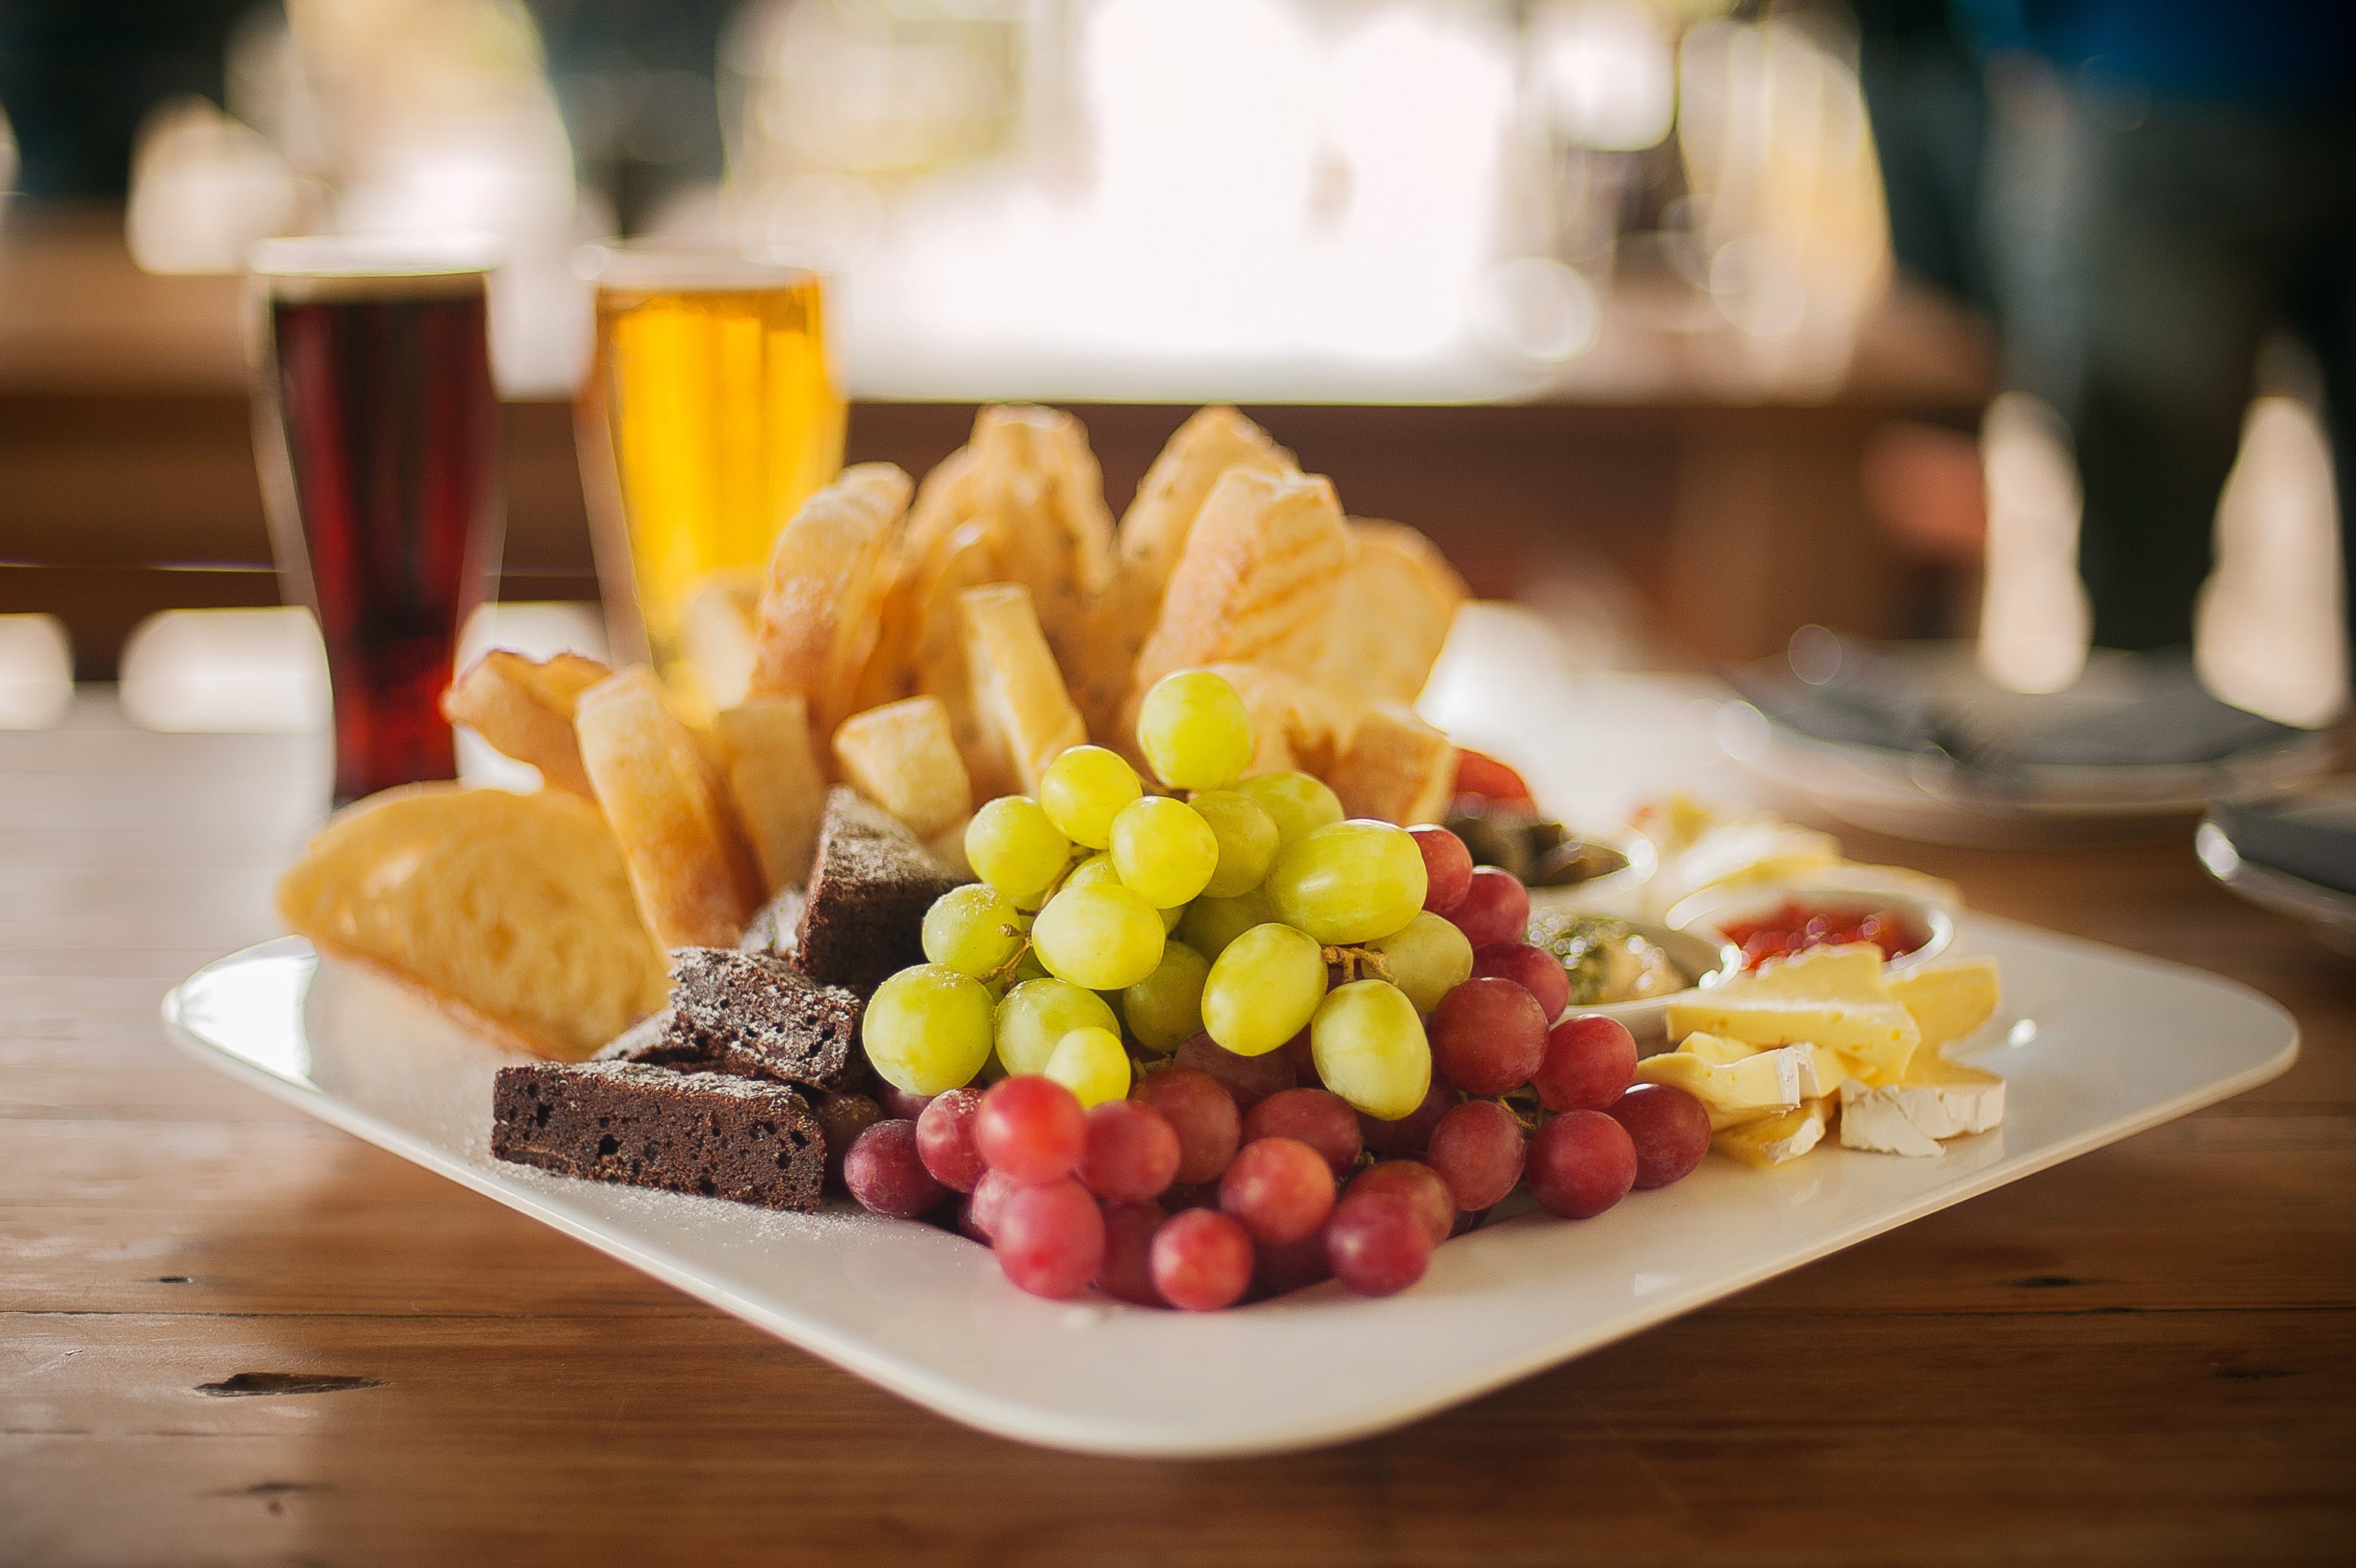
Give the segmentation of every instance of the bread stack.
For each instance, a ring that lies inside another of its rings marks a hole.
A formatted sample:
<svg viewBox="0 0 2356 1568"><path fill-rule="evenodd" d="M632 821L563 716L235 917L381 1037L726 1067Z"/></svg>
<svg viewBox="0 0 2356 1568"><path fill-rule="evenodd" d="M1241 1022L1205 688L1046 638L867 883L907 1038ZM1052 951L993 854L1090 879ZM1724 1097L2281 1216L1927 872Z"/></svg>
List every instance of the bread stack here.
<svg viewBox="0 0 2356 1568"><path fill-rule="evenodd" d="M1296 768L1323 778L1352 814L1408 823L1437 818L1454 783L1453 748L1411 712L1466 589L1428 539L1401 524L1345 519L1334 490L1232 408L1205 407L1176 431L1116 526L1082 425L1054 409L999 405L981 411L969 441L917 485L891 464L853 466L784 524L758 596L701 594L688 608L690 647L750 649L730 678L703 673L712 722L690 725L650 669L493 652L462 674L444 697L445 714L541 772L548 788L533 798L443 787L362 802L332 822L281 887L282 912L324 949L386 971L536 1055L580 1058L661 1002L663 953L733 944L767 898L807 876L829 788L847 783L958 867L963 826L981 801L1033 790L1056 754L1090 739L1135 757L1135 711L1155 680L1181 668L1216 667L1247 700L1258 732L1253 773Z"/></svg>

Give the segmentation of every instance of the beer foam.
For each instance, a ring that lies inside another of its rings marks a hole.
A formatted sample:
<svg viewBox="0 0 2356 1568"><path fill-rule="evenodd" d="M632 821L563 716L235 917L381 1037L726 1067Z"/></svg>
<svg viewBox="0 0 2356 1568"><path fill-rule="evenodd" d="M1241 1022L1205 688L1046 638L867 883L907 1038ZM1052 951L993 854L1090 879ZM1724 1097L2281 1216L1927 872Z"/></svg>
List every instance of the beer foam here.
<svg viewBox="0 0 2356 1568"><path fill-rule="evenodd" d="M721 250L638 248L628 246L587 246L575 255L575 273L604 289L645 293L730 292L796 286L815 277L808 269L781 263L771 263Z"/></svg>
<svg viewBox="0 0 2356 1568"><path fill-rule="evenodd" d="M309 302L408 299L481 293L486 274L499 263L501 246L493 235L463 232L444 233L359 233L292 237L260 241L250 254L250 271L275 299Z"/></svg>

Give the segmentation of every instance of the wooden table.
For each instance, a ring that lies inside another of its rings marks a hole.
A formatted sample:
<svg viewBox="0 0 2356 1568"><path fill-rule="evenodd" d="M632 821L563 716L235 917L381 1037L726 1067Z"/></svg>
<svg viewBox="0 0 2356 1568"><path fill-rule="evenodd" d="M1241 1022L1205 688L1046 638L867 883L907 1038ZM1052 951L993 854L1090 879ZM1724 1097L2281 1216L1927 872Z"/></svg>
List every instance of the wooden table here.
<svg viewBox="0 0 2356 1568"><path fill-rule="evenodd" d="M1850 839L1850 849L1958 878L1979 908L2224 972L2286 1003L2306 1031L2304 1059L2269 1087L1956 1208L1392 1435L1294 1456L1203 1464L1088 1460L1021 1447L953 1426L523 1219L202 1069L165 1043L156 1002L191 967L274 931L269 889L325 788L309 737L149 735L124 726L103 689L88 689L68 728L0 737L0 1563L712 1562L955 1563L1631 1563L2348 1562L2356 1493L2356 969L2205 882L2184 842L2036 855Z"/></svg>

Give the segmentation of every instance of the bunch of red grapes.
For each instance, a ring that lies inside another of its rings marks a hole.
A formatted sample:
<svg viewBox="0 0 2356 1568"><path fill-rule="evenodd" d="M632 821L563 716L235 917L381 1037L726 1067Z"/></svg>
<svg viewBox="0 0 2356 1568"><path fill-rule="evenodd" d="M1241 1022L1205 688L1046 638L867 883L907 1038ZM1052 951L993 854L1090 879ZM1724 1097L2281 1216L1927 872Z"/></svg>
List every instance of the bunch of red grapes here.
<svg viewBox="0 0 2356 1568"><path fill-rule="evenodd" d="M1130 1098L1086 1109L1066 1087L1044 1077L1023 1076L923 1099L886 1088L883 1106L858 1095L831 1096L819 1108L842 1182L869 1210L908 1219L946 1212L952 1194L958 1229L992 1248L1010 1281L1040 1296L1068 1298L1090 1284L1130 1303L1207 1311L1334 1277L1359 1294L1388 1295L1419 1280L1441 1240L1475 1226L1520 1186L1553 1214L1581 1219L1608 1210L1631 1190L1673 1184L1698 1165L1709 1145L1708 1114L1696 1098L1670 1086L1633 1084L1638 1049L1626 1027L1601 1015L1565 1016L1569 986L1559 960L1526 940L1528 894L1508 872L1474 865L1462 842L1441 827L1418 827L1430 886L1425 908L1458 926L1474 950L1473 974L1446 993L1426 1022L1434 1071L1423 1103L1398 1122L1367 1118L1318 1082L1305 1035L1268 1056L1239 1057L1200 1034L1138 1077Z"/></svg>

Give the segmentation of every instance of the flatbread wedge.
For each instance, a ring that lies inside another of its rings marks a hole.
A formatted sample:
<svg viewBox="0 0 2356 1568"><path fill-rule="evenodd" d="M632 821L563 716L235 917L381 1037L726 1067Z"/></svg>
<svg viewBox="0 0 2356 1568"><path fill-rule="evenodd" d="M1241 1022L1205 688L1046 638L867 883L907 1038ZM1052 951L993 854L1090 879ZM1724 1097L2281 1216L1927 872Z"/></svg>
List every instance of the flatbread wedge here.
<svg viewBox="0 0 2356 1568"><path fill-rule="evenodd" d="M880 604L888 585L884 568L910 498L912 485L905 473L891 464L862 464L845 470L836 484L814 494L783 529L773 552L761 603L750 693L760 696L802 695L811 705L814 725L822 736L851 712L859 681L878 636Z"/></svg>
<svg viewBox="0 0 2356 1568"><path fill-rule="evenodd" d="M369 797L332 817L279 882L276 901L283 918L323 953L390 977L467 1026L510 1048L557 1059L584 1059L667 1000L665 960L641 920L620 850L594 805L569 793L549 789L528 795L438 783L407 786Z"/></svg>

